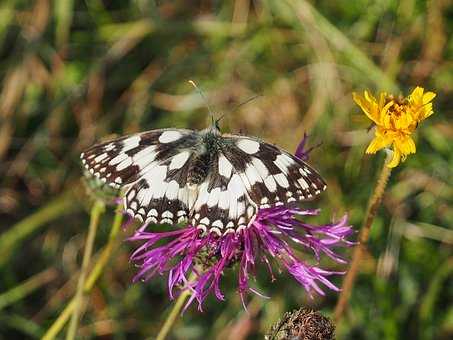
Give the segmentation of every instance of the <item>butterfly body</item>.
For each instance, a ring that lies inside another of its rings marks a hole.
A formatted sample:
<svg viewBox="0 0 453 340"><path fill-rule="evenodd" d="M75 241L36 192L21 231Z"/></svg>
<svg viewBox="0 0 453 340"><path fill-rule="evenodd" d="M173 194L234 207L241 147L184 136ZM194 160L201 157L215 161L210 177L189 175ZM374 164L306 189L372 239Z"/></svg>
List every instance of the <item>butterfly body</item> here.
<svg viewBox="0 0 453 340"><path fill-rule="evenodd" d="M199 131L180 129L153 130L120 138L116 140L93 146L81 155L82 161L87 169L94 175L113 187L125 188L124 203L126 212L144 222L177 224L187 220L193 225L207 232L213 232L219 235L244 229L252 222L258 210L275 206L311 199L325 189L325 183L317 173L302 160L275 146L253 137L228 134L222 134L214 123L210 128Z"/></svg>

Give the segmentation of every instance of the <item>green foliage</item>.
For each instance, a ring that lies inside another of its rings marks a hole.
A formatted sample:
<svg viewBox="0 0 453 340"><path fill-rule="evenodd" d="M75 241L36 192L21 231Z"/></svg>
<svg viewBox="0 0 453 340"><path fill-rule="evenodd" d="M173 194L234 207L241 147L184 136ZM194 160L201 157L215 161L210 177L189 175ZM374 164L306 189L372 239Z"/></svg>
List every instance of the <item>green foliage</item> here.
<svg viewBox="0 0 453 340"><path fill-rule="evenodd" d="M310 144L323 143L311 155L310 163L326 178L329 188L318 202L309 204L323 209L320 221L348 212L352 225L359 228L384 155L363 156L371 135L366 131L368 124L351 100L351 92L365 89L409 92L417 84L437 93L433 115L418 129L417 152L394 171L371 234L369 248L350 301L350 307L336 332L339 339L447 339L453 336L453 190L452 57L452 10L447 1L307 1L302 0L232 1L90 1L10 0L0 3L0 223L0 339L41 337L68 304L75 291L89 220L90 197L81 181L80 152L99 140L121 134L167 126L203 128L208 118L205 103L186 81L193 79L205 92L215 112L226 112L257 93L263 96L227 115L222 123L225 130L256 135L293 151L305 131L310 132ZM135 245L120 241L112 250L112 258L91 291L78 331L83 338L109 337L116 339L154 337L171 307L163 277L144 283L130 283L136 270L127 259ZM244 334L251 339L261 339L284 312L307 305L331 315L336 302L336 292L309 300L301 287L285 273L278 273L275 283L263 272L258 273L256 287L272 298L268 300L250 295L249 314L244 311L235 290L236 278L226 272L223 288L227 299L223 303L209 297L202 314L192 306L173 328L172 339L229 338ZM113 209L109 208L97 232L93 258L96 262L109 238ZM133 225L119 232L122 240L133 232ZM326 260L324 265L336 270L347 269Z"/></svg>

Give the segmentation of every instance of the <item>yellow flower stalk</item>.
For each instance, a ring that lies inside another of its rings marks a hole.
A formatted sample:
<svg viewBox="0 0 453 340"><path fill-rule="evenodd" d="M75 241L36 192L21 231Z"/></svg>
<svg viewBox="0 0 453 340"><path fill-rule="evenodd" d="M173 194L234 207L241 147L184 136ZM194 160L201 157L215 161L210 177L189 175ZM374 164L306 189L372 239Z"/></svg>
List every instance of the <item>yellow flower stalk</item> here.
<svg viewBox="0 0 453 340"><path fill-rule="evenodd" d="M424 92L423 87L416 87L410 95L405 98L401 96L397 97L388 94L384 92L380 93L378 100L365 90L363 96L353 92L353 98L376 127L375 132L375 137L371 142L366 151L367 154L373 154L381 149L392 146L393 148L393 156L387 166L391 168L396 167L400 162L405 160L408 155L416 152L416 147L411 135L416 129L420 122L424 120L433 114L432 101L436 95L434 92Z"/></svg>

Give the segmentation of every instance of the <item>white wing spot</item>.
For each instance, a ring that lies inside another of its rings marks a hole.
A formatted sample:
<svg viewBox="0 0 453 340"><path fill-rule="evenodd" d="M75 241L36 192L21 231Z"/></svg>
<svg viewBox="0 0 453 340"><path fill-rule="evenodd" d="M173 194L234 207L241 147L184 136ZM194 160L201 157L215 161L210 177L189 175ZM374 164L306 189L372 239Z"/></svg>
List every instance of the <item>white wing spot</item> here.
<svg viewBox="0 0 453 340"><path fill-rule="evenodd" d="M122 161L119 165L117 165L116 169L117 171L121 171L121 170L125 169L131 165L132 165L132 160L131 158L127 158L127 159Z"/></svg>
<svg viewBox="0 0 453 340"><path fill-rule="evenodd" d="M246 169L245 174L246 176L249 181L250 185L253 185L258 182L262 182L263 180L259 175L259 174L253 165L249 164Z"/></svg>
<svg viewBox="0 0 453 340"><path fill-rule="evenodd" d="M99 162L100 162L109 156L108 155L107 153L103 153L95 157L94 161L98 163Z"/></svg>
<svg viewBox="0 0 453 340"><path fill-rule="evenodd" d="M223 222L221 220L217 220L213 222L212 225L214 227L216 227L220 229L223 229Z"/></svg>
<svg viewBox="0 0 453 340"><path fill-rule="evenodd" d="M171 219L173 218L173 214L172 212L167 210L168 211L166 211L162 213L162 217Z"/></svg>
<svg viewBox="0 0 453 340"><path fill-rule="evenodd" d="M210 222L209 218L205 217L204 218L200 220L200 224L204 224L204 225L208 226Z"/></svg>
<svg viewBox="0 0 453 340"><path fill-rule="evenodd" d="M160 136L158 140L162 143L170 143L175 141L179 139L182 135L180 132L176 131L164 131Z"/></svg>
<svg viewBox="0 0 453 340"><path fill-rule="evenodd" d="M221 155L220 156L218 162L219 170L219 174L227 178L229 178L231 177L232 169L233 168L232 165L226 157L225 158L223 154Z"/></svg>
<svg viewBox="0 0 453 340"><path fill-rule="evenodd" d="M257 158L253 157L252 159L252 163L258 173L259 173L260 177L264 179L265 178L269 175L269 172L267 168L261 160Z"/></svg>
<svg viewBox="0 0 453 340"><path fill-rule="evenodd" d="M119 163L127 159L128 159L129 156L128 155L124 153L120 153L120 154L110 160L109 165L114 165Z"/></svg>
<svg viewBox="0 0 453 340"><path fill-rule="evenodd" d="M124 140L123 149L120 151L124 153L137 147L139 144L141 140L141 137L139 136L134 136Z"/></svg>
<svg viewBox="0 0 453 340"><path fill-rule="evenodd" d="M173 157L169 166L170 171L171 170L175 169L179 169L184 166L190 156L190 152L186 151L185 151L178 154Z"/></svg>
<svg viewBox="0 0 453 340"><path fill-rule="evenodd" d="M275 181L273 177L274 176L268 176L264 181L265 184L267 188L270 192L275 192L277 190L277 186Z"/></svg>
<svg viewBox="0 0 453 340"><path fill-rule="evenodd" d="M276 180L279 185L280 186L284 188L288 188L289 187L289 183L285 175L281 173L279 174L274 175L275 180Z"/></svg>
<svg viewBox="0 0 453 340"><path fill-rule="evenodd" d="M247 209L247 215L249 218L253 216L255 211L256 210L252 207L254 206L249 206Z"/></svg>
<svg viewBox="0 0 453 340"><path fill-rule="evenodd" d="M252 154L256 153L259 149L260 144L256 141L248 139L241 139L237 142L237 146L243 151L249 154Z"/></svg>
<svg viewBox="0 0 453 340"><path fill-rule="evenodd" d="M115 148L115 144L113 143L109 143L111 144L107 144L105 147L105 151L110 151L114 149Z"/></svg>

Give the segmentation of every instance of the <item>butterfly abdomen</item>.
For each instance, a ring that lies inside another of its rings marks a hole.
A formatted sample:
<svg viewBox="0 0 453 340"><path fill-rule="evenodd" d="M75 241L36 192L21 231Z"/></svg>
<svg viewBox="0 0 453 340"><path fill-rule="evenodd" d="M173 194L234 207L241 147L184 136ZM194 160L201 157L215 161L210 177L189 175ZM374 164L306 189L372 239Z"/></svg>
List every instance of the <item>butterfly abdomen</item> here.
<svg viewBox="0 0 453 340"><path fill-rule="evenodd" d="M209 171L213 165L213 161L218 153L218 152L221 147L220 143L220 139L217 134L212 132L212 130L209 130L203 135L202 140L203 146L200 153L195 156L189 167L187 182L191 188L199 185L207 178Z"/></svg>
<svg viewBox="0 0 453 340"><path fill-rule="evenodd" d="M189 167L188 174L187 182L190 187L194 187L202 183L206 178L208 174L209 169L211 165L210 153L203 153L196 156L191 163Z"/></svg>

